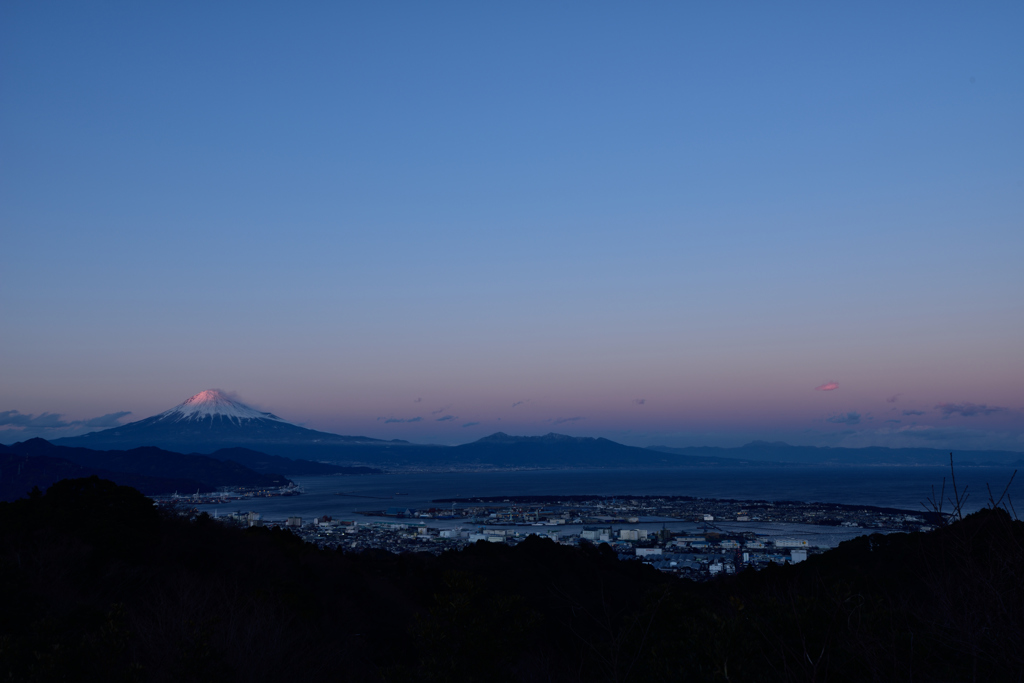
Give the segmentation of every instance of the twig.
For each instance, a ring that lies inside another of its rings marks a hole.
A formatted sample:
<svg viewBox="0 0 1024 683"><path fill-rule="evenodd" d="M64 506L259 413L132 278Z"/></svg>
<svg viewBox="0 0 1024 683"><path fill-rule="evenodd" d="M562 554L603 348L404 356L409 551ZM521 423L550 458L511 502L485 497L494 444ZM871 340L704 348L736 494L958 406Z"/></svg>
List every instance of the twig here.
<svg viewBox="0 0 1024 683"><path fill-rule="evenodd" d="M955 480L955 470L953 464L953 453L950 451L950 459L951 475L954 492L955 501L954 506L954 512L957 518L962 521L963 517L962 512L962 508L968 497L967 491L969 487L965 486L963 497L959 494Z"/></svg>
<svg viewBox="0 0 1024 683"><path fill-rule="evenodd" d="M999 500L993 504L993 508L998 507L1002 501L1004 497L1007 497L1008 492L1011 485L1018 471L1015 469L1008 482ZM991 490L990 492L990 500L991 498Z"/></svg>
<svg viewBox="0 0 1024 683"><path fill-rule="evenodd" d="M945 478L943 478L942 485L938 498L936 498L934 490L934 485L931 486L932 495L927 500L931 507L931 511L938 516L938 526L945 526L945 517L942 512L945 484ZM929 510L929 507L923 503L920 503L925 510Z"/></svg>

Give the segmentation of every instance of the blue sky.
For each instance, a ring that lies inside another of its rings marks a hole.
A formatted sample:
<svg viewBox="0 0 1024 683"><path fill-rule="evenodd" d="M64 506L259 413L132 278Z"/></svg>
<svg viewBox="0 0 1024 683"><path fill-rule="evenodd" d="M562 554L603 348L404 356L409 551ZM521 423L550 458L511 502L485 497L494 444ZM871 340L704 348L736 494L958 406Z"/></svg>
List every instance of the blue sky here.
<svg viewBox="0 0 1024 683"><path fill-rule="evenodd" d="M820 6L540 3L503 7L466 3L367 5L236 3L9 3L0 6L0 422L18 439L46 412L50 430L84 429L90 419L140 419L215 386L298 423L335 432L458 444L495 431L602 435L640 445L737 444L755 437L813 444L1024 448L1024 267L1024 8L1019 3Z"/></svg>

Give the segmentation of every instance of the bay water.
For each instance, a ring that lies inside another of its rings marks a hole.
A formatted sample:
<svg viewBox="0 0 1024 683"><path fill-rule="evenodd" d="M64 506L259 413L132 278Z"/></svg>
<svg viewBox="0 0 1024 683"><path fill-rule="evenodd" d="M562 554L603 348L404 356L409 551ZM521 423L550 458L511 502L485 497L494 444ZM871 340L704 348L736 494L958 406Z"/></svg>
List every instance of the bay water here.
<svg viewBox="0 0 1024 683"><path fill-rule="evenodd" d="M947 498L954 497L949 468L926 466L804 466L800 467L745 467L622 469L605 468L459 472L402 472L377 475L345 476L290 476L306 492L298 496L246 499L217 507L218 515L238 509L260 512L264 519L281 520L292 515L308 518L324 515L343 520L362 519L360 512L397 507L415 509L451 506L432 502L444 498L547 495L657 496L672 495L723 499L818 502L891 507L920 512L934 492L938 496L945 477ZM988 483L997 499L1015 471L1012 467L957 467L956 482L961 495L966 488L969 495L964 511L976 511L988 502ZM1011 501L1024 503L1024 474L1009 487Z"/></svg>

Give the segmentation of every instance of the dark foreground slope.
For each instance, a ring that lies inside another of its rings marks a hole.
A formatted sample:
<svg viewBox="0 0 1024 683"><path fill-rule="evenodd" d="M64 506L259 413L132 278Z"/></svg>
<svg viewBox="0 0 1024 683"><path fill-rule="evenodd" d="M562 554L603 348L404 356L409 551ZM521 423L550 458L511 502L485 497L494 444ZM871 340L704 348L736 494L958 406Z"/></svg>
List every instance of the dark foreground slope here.
<svg viewBox="0 0 1024 683"><path fill-rule="evenodd" d="M7 680L258 681L710 681L1019 680L1024 663L1019 634L1024 632L1024 592L1021 585L1024 527L1001 511L985 511L931 534L864 537L795 567L780 567L701 585L672 579L638 563L620 562L606 546L571 548L532 538L515 547L483 543L441 556L321 551L283 530L226 528L203 515L193 521L163 516L138 492L94 478L60 482L42 496L0 505L0 676Z"/></svg>

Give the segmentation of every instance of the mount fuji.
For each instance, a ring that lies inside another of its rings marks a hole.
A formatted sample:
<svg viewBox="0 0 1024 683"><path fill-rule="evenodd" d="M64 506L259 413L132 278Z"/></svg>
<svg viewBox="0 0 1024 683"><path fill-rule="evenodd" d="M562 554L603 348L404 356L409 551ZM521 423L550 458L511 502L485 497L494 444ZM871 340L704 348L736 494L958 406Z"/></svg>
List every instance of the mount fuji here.
<svg viewBox="0 0 1024 683"><path fill-rule="evenodd" d="M250 448L266 453L288 457L313 456L325 459L334 459L338 456L361 456L368 447L374 453L389 446L410 445L402 440L387 441L360 436L343 436L304 428L290 423L272 413L259 411L217 389L210 389L197 394L180 404L160 414L121 426L79 436L52 440L54 444L104 450L152 446L181 452L210 453L225 448Z"/></svg>

